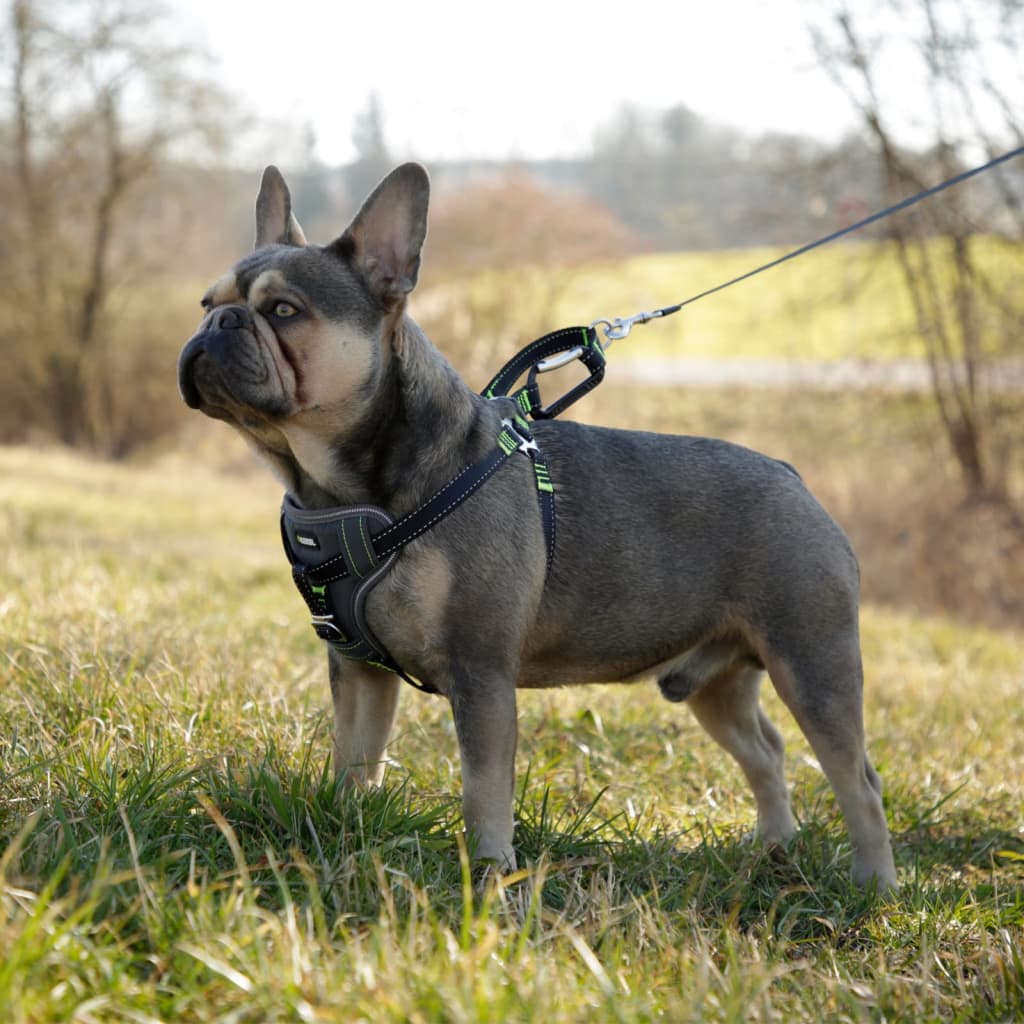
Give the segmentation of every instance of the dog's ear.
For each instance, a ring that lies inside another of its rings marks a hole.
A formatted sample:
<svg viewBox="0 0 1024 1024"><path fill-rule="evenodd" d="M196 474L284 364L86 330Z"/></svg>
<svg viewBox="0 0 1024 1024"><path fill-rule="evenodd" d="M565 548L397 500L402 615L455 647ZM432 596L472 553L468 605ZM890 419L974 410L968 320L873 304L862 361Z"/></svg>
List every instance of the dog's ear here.
<svg viewBox="0 0 1024 1024"><path fill-rule="evenodd" d="M421 249L426 236L429 199L429 180L426 170L418 163L407 163L393 170L377 187L366 201L350 226L328 249L340 258L347 260L362 274L373 294L388 311L394 309L415 287L419 270Z"/></svg>
<svg viewBox="0 0 1024 1024"><path fill-rule="evenodd" d="M283 177L277 167L271 165L264 170L256 205L256 232L255 249L274 244L303 246L307 244L303 231L292 211L290 193Z"/></svg>

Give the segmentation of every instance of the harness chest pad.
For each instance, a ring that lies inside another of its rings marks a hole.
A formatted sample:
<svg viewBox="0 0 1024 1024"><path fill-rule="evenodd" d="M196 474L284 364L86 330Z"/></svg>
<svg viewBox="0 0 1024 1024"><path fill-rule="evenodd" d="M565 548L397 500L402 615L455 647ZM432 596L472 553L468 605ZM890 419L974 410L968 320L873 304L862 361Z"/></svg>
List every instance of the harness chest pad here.
<svg viewBox="0 0 1024 1024"><path fill-rule="evenodd" d="M398 554L395 550L380 559L371 538L394 522L382 509L372 506L308 510L300 507L286 494L281 511L282 541L291 564L294 582L310 610L314 629L319 637L345 657L397 670L385 647L377 640L365 620L364 609L367 594L391 567Z"/></svg>

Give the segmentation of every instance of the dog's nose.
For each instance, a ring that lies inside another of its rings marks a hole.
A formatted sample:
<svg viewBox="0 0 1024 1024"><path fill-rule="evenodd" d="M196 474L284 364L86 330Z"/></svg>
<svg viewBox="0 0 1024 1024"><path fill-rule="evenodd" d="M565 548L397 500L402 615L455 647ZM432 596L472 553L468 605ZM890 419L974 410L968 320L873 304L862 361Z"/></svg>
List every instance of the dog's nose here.
<svg viewBox="0 0 1024 1024"><path fill-rule="evenodd" d="M244 307L237 305L227 305L214 310L210 326L210 330L234 330L246 327L249 319L248 312Z"/></svg>
<svg viewBox="0 0 1024 1024"><path fill-rule="evenodd" d="M178 369L179 389L186 404L193 408L201 408L201 395L195 381L195 365L201 356L210 357L214 363L231 363L231 353L242 339L234 332L253 329L252 316L244 305L225 305L214 308L207 316L196 335L188 342L179 357Z"/></svg>

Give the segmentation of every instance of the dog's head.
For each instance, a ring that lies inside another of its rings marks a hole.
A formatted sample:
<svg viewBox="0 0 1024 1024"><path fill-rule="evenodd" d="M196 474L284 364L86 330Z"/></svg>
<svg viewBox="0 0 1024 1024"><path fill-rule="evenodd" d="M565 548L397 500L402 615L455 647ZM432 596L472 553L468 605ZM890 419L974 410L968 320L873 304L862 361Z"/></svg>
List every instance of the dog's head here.
<svg viewBox="0 0 1024 1024"><path fill-rule="evenodd" d="M179 386L186 404L235 425L261 449L284 456L295 448L294 438L305 433L343 435L346 424L359 421L389 356L389 339L416 282L425 235L429 189L427 174L418 164L405 164L391 173L371 195L347 230L328 246L309 245L292 211L289 190L275 167L265 170L256 205L256 248L209 288L203 298L204 319L181 353L178 364Z"/></svg>

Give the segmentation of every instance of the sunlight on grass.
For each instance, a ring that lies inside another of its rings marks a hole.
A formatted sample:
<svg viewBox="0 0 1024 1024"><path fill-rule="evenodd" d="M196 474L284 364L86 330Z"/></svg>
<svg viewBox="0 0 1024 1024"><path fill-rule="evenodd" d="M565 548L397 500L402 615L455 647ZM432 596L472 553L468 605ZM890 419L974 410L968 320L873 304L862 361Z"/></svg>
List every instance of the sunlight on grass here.
<svg viewBox="0 0 1024 1024"><path fill-rule="evenodd" d="M614 349L618 359L878 360L926 357L892 243L848 242L819 249L812 259L792 261L693 304L673 316L636 329ZM432 309L431 288L464 297L473 308L497 304L490 294L514 294L516 301L503 303L502 324L516 328L519 317L535 316L538 309L549 310L547 325L522 324L525 334L667 307L746 273L781 256L787 250L772 248L751 249L648 254L558 271L557 289L551 268L538 268L534 277L518 269L511 287L500 271L489 270L454 282L432 283L428 266L423 292L413 303L413 316L420 302L424 310ZM1018 303L1017 292L1010 287L1024 269L1024 252L994 238L980 238L974 243L983 247L983 262L996 288L1007 292L995 302Z"/></svg>
<svg viewBox="0 0 1024 1024"><path fill-rule="evenodd" d="M7 585L0 599L0 837L0 1019L7 1021L486 1021L1011 1020L1024 1015L1024 707L1020 690L1024 637L869 607L863 613L868 741L884 780L903 892L884 904L850 888L847 835L809 748L774 695L765 704L785 734L796 811L804 828L789 851L746 842L755 815L740 773L679 709L646 684L522 694L517 839L525 868L510 880L481 879L469 871L460 837L458 750L445 702L405 692L385 788L342 797L329 771L328 693L322 655L278 549L276 488L260 474L225 475L170 460L148 468L117 467L28 450L0 450L0 533Z"/></svg>

